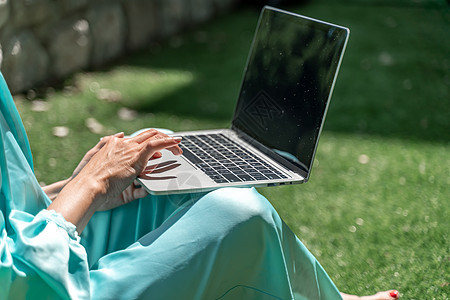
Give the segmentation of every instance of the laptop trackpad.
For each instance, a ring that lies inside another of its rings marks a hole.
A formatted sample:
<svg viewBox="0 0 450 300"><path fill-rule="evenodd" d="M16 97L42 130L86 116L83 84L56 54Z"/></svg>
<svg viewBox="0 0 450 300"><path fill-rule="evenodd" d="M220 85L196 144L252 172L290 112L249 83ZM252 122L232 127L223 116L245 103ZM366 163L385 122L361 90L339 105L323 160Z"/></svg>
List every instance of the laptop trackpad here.
<svg viewBox="0 0 450 300"><path fill-rule="evenodd" d="M164 150L160 152L164 155L160 158L150 160L146 168L147 172L144 176L140 176L139 181L150 191L156 192L165 190L169 191L176 190L187 190L195 188L202 188L207 183L214 183L210 178L201 171L194 167L182 157L173 155L170 151Z"/></svg>

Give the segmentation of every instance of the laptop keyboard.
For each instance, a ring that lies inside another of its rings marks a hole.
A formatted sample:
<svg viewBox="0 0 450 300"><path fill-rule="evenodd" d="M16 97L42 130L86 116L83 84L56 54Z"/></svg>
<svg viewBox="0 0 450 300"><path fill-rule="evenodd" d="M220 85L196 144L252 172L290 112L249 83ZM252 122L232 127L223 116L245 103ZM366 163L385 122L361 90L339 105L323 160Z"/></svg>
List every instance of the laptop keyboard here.
<svg viewBox="0 0 450 300"><path fill-rule="evenodd" d="M228 138L222 134L210 134L206 135L192 135L184 136L180 146L183 151L183 155L190 161L217 183L223 183L262 180L287 178L287 176Z"/></svg>

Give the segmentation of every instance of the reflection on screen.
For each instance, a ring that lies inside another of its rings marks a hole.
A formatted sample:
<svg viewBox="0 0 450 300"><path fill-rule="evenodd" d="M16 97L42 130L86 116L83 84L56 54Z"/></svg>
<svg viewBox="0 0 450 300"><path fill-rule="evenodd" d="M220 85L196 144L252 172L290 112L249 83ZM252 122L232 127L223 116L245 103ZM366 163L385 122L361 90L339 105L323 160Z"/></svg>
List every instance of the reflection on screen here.
<svg viewBox="0 0 450 300"><path fill-rule="evenodd" d="M232 128L237 128L277 153L304 171L309 171L311 165L335 75L345 43L348 32L342 28L286 14L275 13L270 10L264 10L258 30L254 40L243 82Z"/></svg>

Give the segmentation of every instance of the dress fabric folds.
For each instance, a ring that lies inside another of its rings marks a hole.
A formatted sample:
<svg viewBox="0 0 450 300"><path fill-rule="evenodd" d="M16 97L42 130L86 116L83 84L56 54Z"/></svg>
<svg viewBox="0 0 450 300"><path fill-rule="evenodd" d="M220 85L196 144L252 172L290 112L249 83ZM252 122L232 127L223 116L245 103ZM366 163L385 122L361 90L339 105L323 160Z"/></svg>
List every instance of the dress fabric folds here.
<svg viewBox="0 0 450 300"><path fill-rule="evenodd" d="M253 188L225 188L206 193L146 197L110 211L96 213L80 236L74 226L57 213L46 209L51 202L39 185L35 177L29 143L18 113L4 79L0 74L0 124L1 134L0 145L1 185L0 204L0 299L256 299L341 299L338 290L318 262L284 223L269 202Z"/></svg>

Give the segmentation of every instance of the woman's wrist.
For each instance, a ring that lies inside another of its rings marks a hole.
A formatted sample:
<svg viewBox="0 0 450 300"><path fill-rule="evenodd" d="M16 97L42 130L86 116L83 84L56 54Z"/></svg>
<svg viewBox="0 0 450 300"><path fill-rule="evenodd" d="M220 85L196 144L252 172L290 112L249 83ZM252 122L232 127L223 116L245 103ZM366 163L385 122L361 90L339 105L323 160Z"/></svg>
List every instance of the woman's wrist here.
<svg viewBox="0 0 450 300"><path fill-rule="evenodd" d="M48 198L52 201L57 197L60 192L67 184L72 178L70 176L70 178L53 183L42 187L43 191L47 194Z"/></svg>
<svg viewBox="0 0 450 300"><path fill-rule="evenodd" d="M77 176L68 182L47 209L50 210L54 210L59 213L68 221L75 225L79 234L83 230L91 217L104 201L106 194L107 187L104 183L89 176Z"/></svg>

